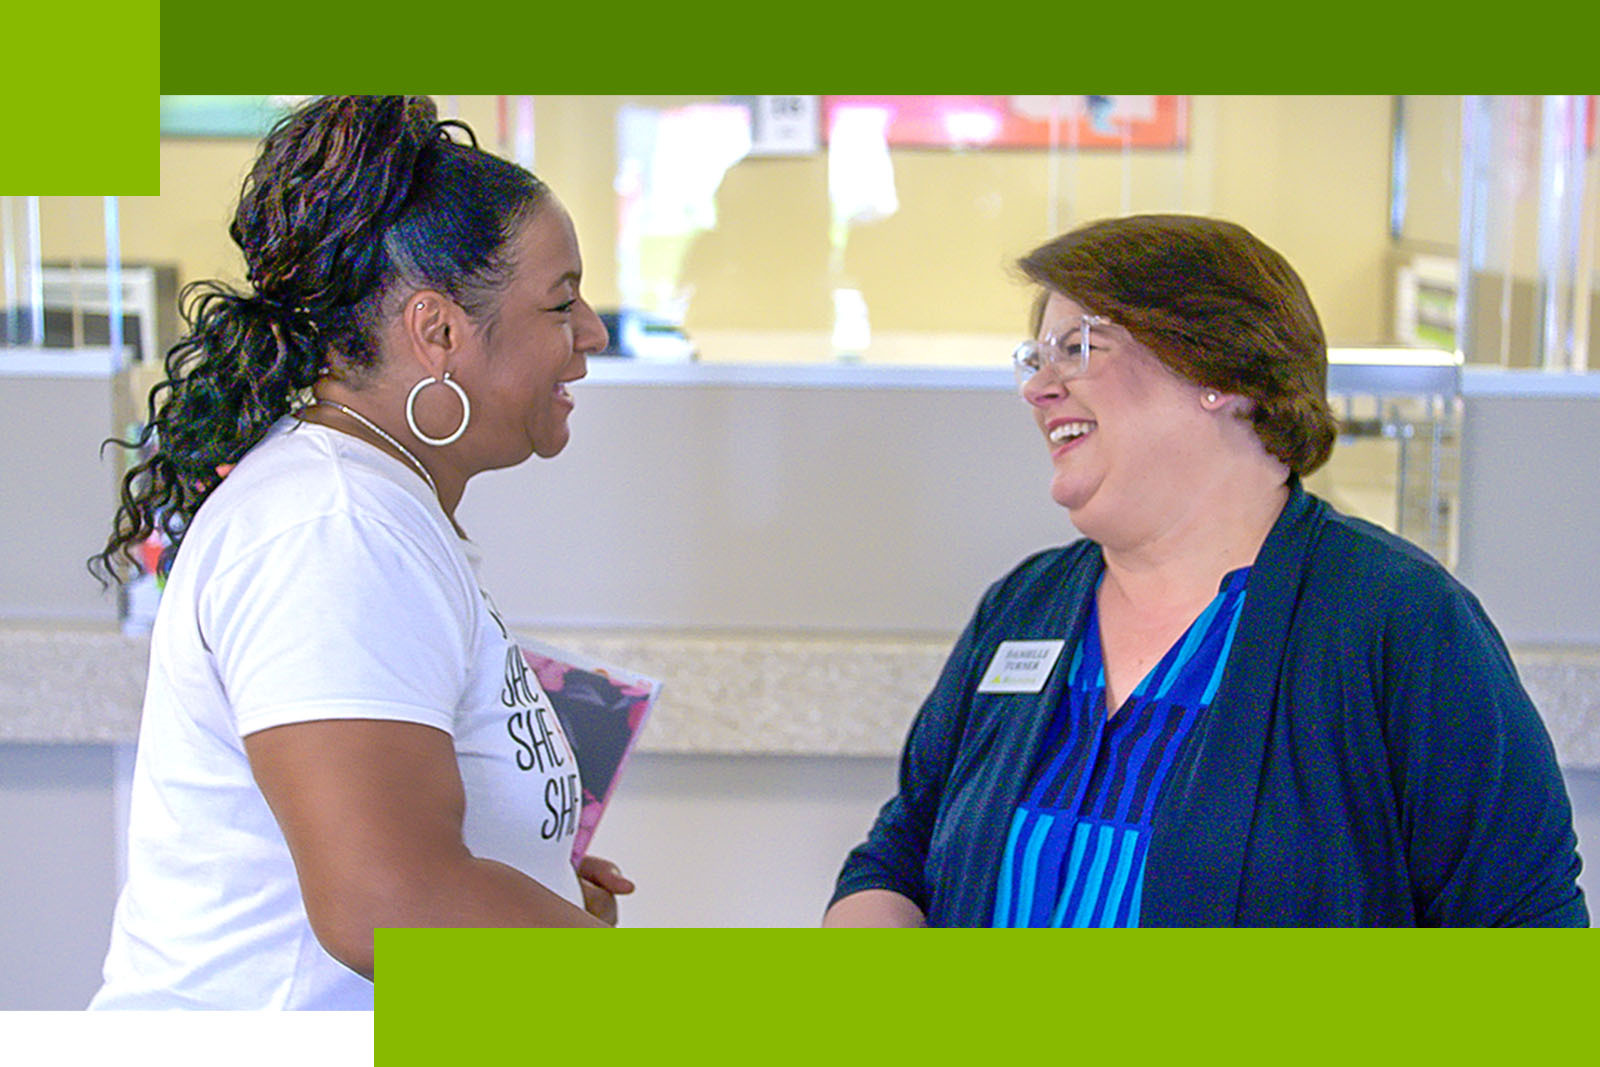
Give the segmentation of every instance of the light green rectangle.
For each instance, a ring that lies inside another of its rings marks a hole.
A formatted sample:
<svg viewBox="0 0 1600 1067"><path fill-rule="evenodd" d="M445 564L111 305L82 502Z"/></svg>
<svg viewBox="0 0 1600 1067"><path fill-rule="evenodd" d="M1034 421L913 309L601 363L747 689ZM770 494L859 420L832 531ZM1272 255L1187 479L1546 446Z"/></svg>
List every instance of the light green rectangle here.
<svg viewBox="0 0 1600 1067"><path fill-rule="evenodd" d="M71 7L33 3L13 5L0 20L5 42L0 70L0 93L10 111L0 142L0 193L7 195L154 195L159 193L158 99L159 95L159 4L148 0L91 0Z"/></svg>
<svg viewBox="0 0 1600 1067"><path fill-rule="evenodd" d="M381 931L378 936L376 1065L515 1062L758 1064L1080 1063L1111 1056L1131 1062L1353 1063L1580 1062L1591 1041L1582 1023L1592 1013L1593 975L1600 960L1600 935L1592 931L1223 930L1031 931L624 930L615 932L529 931Z"/></svg>

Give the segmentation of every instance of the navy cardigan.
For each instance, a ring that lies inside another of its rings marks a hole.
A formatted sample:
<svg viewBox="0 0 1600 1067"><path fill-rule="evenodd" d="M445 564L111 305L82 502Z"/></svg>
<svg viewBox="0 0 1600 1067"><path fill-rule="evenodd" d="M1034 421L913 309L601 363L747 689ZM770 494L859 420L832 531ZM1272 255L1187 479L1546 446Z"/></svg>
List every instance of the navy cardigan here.
<svg viewBox="0 0 1600 1067"><path fill-rule="evenodd" d="M1156 808L1141 919L1145 926L1396 926L1587 925L1570 805L1549 738L1501 639L1474 597L1430 557L1370 523L1342 516L1295 482L1288 502L1255 561L1233 651L1212 706L1188 738ZM843 866L833 900L868 888L892 889L918 903L932 926L988 926L1006 830L1031 775L1104 565L1099 546L1085 540L1033 556L988 590L912 726L901 761L899 790ZM1063 639L1068 650L1039 694L976 693L976 683L1002 640Z"/></svg>

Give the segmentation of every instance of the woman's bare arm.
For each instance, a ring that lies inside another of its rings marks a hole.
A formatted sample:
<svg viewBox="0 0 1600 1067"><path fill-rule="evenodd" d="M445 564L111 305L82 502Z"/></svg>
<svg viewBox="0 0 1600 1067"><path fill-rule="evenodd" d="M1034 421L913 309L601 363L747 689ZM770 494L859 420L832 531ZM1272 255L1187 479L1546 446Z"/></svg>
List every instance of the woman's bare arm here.
<svg viewBox="0 0 1600 1067"><path fill-rule="evenodd" d="M452 740L445 732L420 724L369 720L326 720L274 727L247 736L244 742L253 773L289 844L312 929L327 951L345 965L370 978L373 972L373 929L380 927L511 927L600 926L604 924L533 879L504 864L470 855L462 836L465 799Z"/></svg>
<svg viewBox="0 0 1600 1067"><path fill-rule="evenodd" d="M824 915L823 926L832 928L853 927L921 927L926 925L925 915L916 904L904 895L889 890L873 889L860 891L841 898L832 905Z"/></svg>

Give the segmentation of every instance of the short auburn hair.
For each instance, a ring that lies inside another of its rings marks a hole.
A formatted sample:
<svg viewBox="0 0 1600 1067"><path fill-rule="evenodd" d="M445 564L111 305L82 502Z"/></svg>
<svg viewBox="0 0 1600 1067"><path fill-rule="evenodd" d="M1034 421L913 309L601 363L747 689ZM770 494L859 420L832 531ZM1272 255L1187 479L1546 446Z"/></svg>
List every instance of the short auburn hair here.
<svg viewBox="0 0 1600 1067"><path fill-rule="evenodd" d="M1056 292L1124 327L1178 375L1201 386L1247 397L1253 402L1251 422L1265 449L1303 477L1321 466L1330 456L1338 426L1327 400L1327 347L1322 325L1301 279L1285 259L1244 227L1224 220L1194 215L1148 214L1094 221L1043 244L1017 261L1017 267L1044 291L1033 308L1036 332L1050 291Z"/></svg>

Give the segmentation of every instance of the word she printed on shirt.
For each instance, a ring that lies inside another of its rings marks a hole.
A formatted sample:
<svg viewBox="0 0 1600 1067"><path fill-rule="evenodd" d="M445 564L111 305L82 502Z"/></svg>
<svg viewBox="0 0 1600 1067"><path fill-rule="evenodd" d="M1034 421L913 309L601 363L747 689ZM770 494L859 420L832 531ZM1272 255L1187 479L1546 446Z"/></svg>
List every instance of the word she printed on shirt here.
<svg viewBox="0 0 1600 1067"><path fill-rule="evenodd" d="M505 707L517 709L507 719L507 732L517 747L516 764L523 771L548 773L569 763L570 757L564 737L551 725L554 712L543 692L530 678L531 672L519 649L513 646L507 652L505 682L501 697ZM564 775L556 774L545 781L544 804L549 815L541 824L541 837L550 840L576 833L581 800L576 771Z"/></svg>

